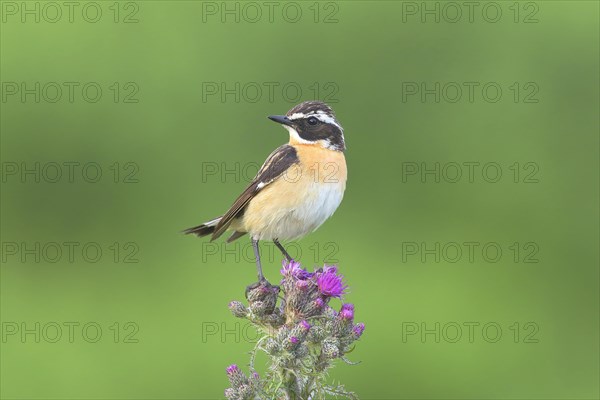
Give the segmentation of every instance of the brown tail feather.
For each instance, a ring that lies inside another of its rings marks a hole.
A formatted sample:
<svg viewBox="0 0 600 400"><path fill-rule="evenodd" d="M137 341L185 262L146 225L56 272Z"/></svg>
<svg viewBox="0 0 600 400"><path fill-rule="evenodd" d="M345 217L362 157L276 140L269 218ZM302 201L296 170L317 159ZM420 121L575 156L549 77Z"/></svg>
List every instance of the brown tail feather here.
<svg viewBox="0 0 600 400"><path fill-rule="evenodd" d="M227 239L227 243L231 243L233 241L246 234L248 232L240 232L236 231Z"/></svg>
<svg viewBox="0 0 600 400"><path fill-rule="evenodd" d="M186 234L194 234L199 237L207 236L213 233L217 224L222 217L219 217L198 226L192 227L184 230L183 233Z"/></svg>

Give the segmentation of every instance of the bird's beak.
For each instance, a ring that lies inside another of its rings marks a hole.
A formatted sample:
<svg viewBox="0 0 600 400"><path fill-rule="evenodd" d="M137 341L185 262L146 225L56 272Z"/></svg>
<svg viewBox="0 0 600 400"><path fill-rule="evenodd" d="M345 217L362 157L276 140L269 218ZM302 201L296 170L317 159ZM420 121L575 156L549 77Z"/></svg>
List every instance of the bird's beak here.
<svg viewBox="0 0 600 400"><path fill-rule="evenodd" d="M268 116L268 118L272 120L283 125L292 126L292 122L287 116L275 115L273 116Z"/></svg>

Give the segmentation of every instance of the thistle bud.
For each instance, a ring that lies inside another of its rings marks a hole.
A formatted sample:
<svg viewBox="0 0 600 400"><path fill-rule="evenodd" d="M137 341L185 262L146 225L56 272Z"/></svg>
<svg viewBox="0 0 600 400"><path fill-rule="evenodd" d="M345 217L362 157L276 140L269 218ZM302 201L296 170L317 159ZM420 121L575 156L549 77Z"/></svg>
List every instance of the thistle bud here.
<svg viewBox="0 0 600 400"><path fill-rule="evenodd" d="M315 299L307 302L303 310L304 312L304 316L310 318L310 317L314 317L322 314L325 304L325 303L322 298L318 297Z"/></svg>
<svg viewBox="0 0 600 400"><path fill-rule="evenodd" d="M235 364L227 368L227 374L232 387L225 391L225 397L229 400L256 400L276 384L285 393L296 393L300 384L313 385L302 390L307 393L326 393L332 387L322 386L328 368L332 366L332 360L341 357L352 348L352 343L361 337L365 328L363 323L354 324L355 309L352 303L343 303L340 309L334 309L330 306L332 298L340 298L347 293L348 287L336 266L325 266L310 272L303 269L297 261L284 261L281 271L281 287L283 298L279 299L280 287L272 285L264 280L248 286L246 290L247 305L234 301L228 305L234 316L248 319L257 329L261 336L257 348L264 351L271 360L270 372L262 379L252 369L247 377ZM353 398L352 393L336 387L335 391ZM289 372L290 379L277 382L282 376Z"/></svg>
<svg viewBox="0 0 600 400"><path fill-rule="evenodd" d="M311 326L306 320L302 320L299 325L300 325L301 329L307 332L310 330Z"/></svg>
<svg viewBox="0 0 600 400"><path fill-rule="evenodd" d="M339 350L338 347L339 343L337 339L333 338L330 337L325 339L322 344L322 351L323 355L330 359L332 359L337 358L339 354Z"/></svg>
<svg viewBox="0 0 600 400"><path fill-rule="evenodd" d="M250 385L246 384L242 384L238 389L238 393L239 399L243 399L244 400L248 399L249 400L254 398L253 393L254 395L254 391L253 389Z"/></svg>
<svg viewBox="0 0 600 400"><path fill-rule="evenodd" d="M250 304L250 309L255 315L259 316L263 316L267 314L268 304L262 301L255 301Z"/></svg>
<svg viewBox="0 0 600 400"><path fill-rule="evenodd" d="M238 366L236 364L232 364L226 368L226 372L229 376L237 374L240 371Z"/></svg>
<svg viewBox="0 0 600 400"><path fill-rule="evenodd" d="M261 301L270 300L276 302L277 297L280 290L278 286L274 286L269 283L265 281L262 281L249 286L248 286L246 290L246 297L249 302Z"/></svg>
<svg viewBox="0 0 600 400"><path fill-rule="evenodd" d="M239 396L238 395L236 390L232 388L226 388L224 392L225 398L228 400L237 400Z"/></svg>
<svg viewBox="0 0 600 400"><path fill-rule="evenodd" d="M281 326L285 321L283 315L277 310L273 310L275 311L273 314L265 315L263 319L263 322L271 327L276 329L277 328Z"/></svg>
<svg viewBox="0 0 600 400"><path fill-rule="evenodd" d="M269 298L267 297L262 300L251 302L249 307L252 312L256 315L261 317L272 314L275 310L276 303L274 298Z"/></svg>
<svg viewBox="0 0 600 400"><path fill-rule="evenodd" d="M309 282L305 280L300 280L296 281L296 286L299 290L304 291L306 291L307 290L309 286Z"/></svg>
<svg viewBox="0 0 600 400"><path fill-rule="evenodd" d="M365 328L365 324L363 323L359 323L353 326L353 333L356 338L360 338L363 333Z"/></svg>
<svg viewBox="0 0 600 400"><path fill-rule="evenodd" d="M302 358L306 357L309 353L309 349L306 345L305 343L301 343L294 352L296 356L296 358Z"/></svg>
<svg viewBox="0 0 600 400"><path fill-rule="evenodd" d="M228 306L230 310L235 317L242 318L246 317L248 313L248 310L241 302L237 301L231 301Z"/></svg>
<svg viewBox="0 0 600 400"><path fill-rule="evenodd" d="M320 326L312 326L310 330L307 337L308 341L312 343L320 343L324 338L326 334L326 331Z"/></svg>
<svg viewBox="0 0 600 400"><path fill-rule="evenodd" d="M354 306L355 305L347 303L349 304L343 304L339 314L339 316L342 320L351 322L353 320L354 314Z"/></svg>
<svg viewBox="0 0 600 400"><path fill-rule="evenodd" d="M341 311L346 310L351 310L353 313L355 308L354 305L355 304L350 303L344 303L341 308Z"/></svg>
<svg viewBox="0 0 600 400"><path fill-rule="evenodd" d="M233 364L226 368L226 370L227 374L232 387L237 389L240 385L244 384L247 380L244 374L239 368L236 364Z"/></svg>
<svg viewBox="0 0 600 400"><path fill-rule="evenodd" d="M290 336L284 343L283 345L284 347L287 351L291 351L297 348L299 343L300 343L300 339L298 337L294 336Z"/></svg>
<svg viewBox="0 0 600 400"><path fill-rule="evenodd" d="M273 355L275 355L279 353L281 349L278 343L273 339L268 339L266 342L265 346L265 350L268 354Z"/></svg>

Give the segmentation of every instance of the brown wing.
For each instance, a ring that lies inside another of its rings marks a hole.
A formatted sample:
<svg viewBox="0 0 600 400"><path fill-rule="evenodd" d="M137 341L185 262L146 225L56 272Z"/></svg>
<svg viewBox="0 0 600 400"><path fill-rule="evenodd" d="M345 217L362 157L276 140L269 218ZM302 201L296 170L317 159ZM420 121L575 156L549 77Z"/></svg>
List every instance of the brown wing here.
<svg viewBox="0 0 600 400"><path fill-rule="evenodd" d="M242 215L246 206L263 188L271 183L285 172L286 170L299 161L295 148L287 144L279 147L270 154L250 184L236 200L229 210L223 216L215 228L211 240L216 239L224 233L231 223L234 218Z"/></svg>

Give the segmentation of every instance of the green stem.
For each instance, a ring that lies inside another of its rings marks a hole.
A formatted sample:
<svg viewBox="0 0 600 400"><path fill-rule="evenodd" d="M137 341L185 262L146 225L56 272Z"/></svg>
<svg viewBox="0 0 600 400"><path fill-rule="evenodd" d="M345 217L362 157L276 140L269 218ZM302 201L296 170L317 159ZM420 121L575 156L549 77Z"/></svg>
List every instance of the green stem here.
<svg viewBox="0 0 600 400"><path fill-rule="evenodd" d="M289 371L284 371L284 375L285 389L289 400L302 400L299 396L299 389L300 389L298 384L297 379L294 373L288 370Z"/></svg>

